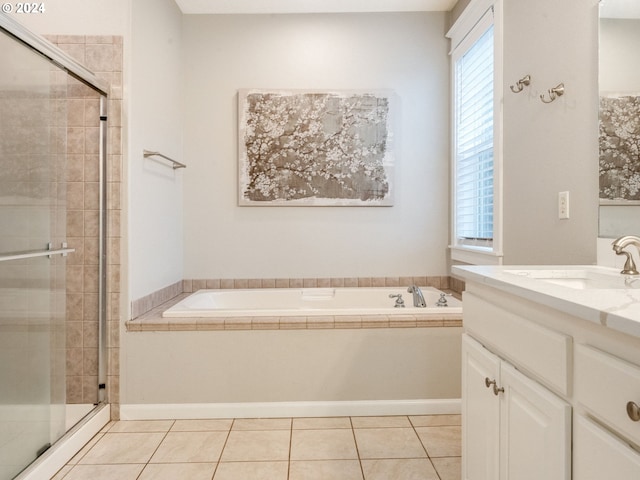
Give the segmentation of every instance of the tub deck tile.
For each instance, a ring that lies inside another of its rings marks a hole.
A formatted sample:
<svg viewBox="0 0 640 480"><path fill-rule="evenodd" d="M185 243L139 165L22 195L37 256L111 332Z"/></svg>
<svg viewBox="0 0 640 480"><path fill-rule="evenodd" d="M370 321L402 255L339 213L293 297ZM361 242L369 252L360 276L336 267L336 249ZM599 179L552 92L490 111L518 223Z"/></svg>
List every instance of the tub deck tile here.
<svg viewBox="0 0 640 480"><path fill-rule="evenodd" d="M280 329L285 329L289 330L296 329L307 329L307 317L297 316L288 316L284 317L279 318Z"/></svg>
<svg viewBox="0 0 640 480"><path fill-rule="evenodd" d="M225 329L224 319L220 318L206 318L198 318L196 324L196 329L200 331L216 331Z"/></svg>
<svg viewBox="0 0 640 480"><path fill-rule="evenodd" d="M307 318L307 329L330 329L335 328L335 321L333 316L312 316Z"/></svg>
<svg viewBox="0 0 640 480"><path fill-rule="evenodd" d="M168 325L170 331L193 331L197 330L197 320L194 318L185 319L181 322L170 322Z"/></svg>
<svg viewBox="0 0 640 480"><path fill-rule="evenodd" d="M224 330L250 330L252 327L252 317L228 317L224 319Z"/></svg>
<svg viewBox="0 0 640 480"><path fill-rule="evenodd" d="M416 316L417 323L417 327L425 327L429 328L434 327L440 327L444 326L443 320L442 316L426 315L422 314Z"/></svg>
<svg viewBox="0 0 640 480"><path fill-rule="evenodd" d="M280 328L280 321L279 317L267 316L263 317L252 317L251 328L255 330L271 330L275 329L276 330Z"/></svg>
<svg viewBox="0 0 640 480"><path fill-rule="evenodd" d="M462 327L462 313L449 311L445 308L441 309L436 313L380 315L366 315L308 316L256 317L228 317L166 318L161 316L165 310L186 297L189 293L184 293L171 300L132 320L125 322L127 331L132 332L165 331L211 331L234 330L279 330L324 329L403 328ZM345 284L352 279L342 279Z"/></svg>
<svg viewBox="0 0 640 480"><path fill-rule="evenodd" d="M463 323L461 318L445 318L443 322L443 326L448 327L462 327Z"/></svg>
<svg viewBox="0 0 640 480"><path fill-rule="evenodd" d="M392 328L413 328L417 326L417 319L415 315L389 315L389 326Z"/></svg>
<svg viewBox="0 0 640 480"><path fill-rule="evenodd" d="M362 318L362 328L389 328L389 316L385 315L363 315Z"/></svg>
<svg viewBox="0 0 640 480"><path fill-rule="evenodd" d="M334 324L336 329L358 329L362 328L362 317L355 315L342 315L338 316L335 316Z"/></svg>

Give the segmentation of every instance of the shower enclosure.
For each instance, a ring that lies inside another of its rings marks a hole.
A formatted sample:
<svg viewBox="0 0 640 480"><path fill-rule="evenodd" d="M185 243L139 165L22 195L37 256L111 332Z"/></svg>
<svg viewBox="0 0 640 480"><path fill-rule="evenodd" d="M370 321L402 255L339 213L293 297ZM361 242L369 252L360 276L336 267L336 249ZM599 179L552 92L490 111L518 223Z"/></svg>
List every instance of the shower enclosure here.
<svg viewBox="0 0 640 480"><path fill-rule="evenodd" d="M106 368L104 359L105 327L105 204L106 90L95 76L60 51L0 13L0 480L14 478L62 436L80 418L105 401Z"/></svg>

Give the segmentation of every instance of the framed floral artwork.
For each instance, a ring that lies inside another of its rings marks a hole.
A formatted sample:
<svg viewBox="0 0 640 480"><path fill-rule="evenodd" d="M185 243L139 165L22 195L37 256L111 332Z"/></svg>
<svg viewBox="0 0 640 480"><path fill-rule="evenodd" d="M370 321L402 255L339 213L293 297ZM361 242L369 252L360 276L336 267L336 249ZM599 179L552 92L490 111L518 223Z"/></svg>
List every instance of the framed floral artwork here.
<svg viewBox="0 0 640 480"><path fill-rule="evenodd" d="M608 95L600 97L599 132L599 170L600 198L602 204L612 201L635 203L640 200L640 96L626 95Z"/></svg>
<svg viewBox="0 0 640 480"><path fill-rule="evenodd" d="M392 133L393 93L388 91L358 92L255 90L241 90L238 95L239 113L239 206L389 206L393 204L393 176Z"/></svg>

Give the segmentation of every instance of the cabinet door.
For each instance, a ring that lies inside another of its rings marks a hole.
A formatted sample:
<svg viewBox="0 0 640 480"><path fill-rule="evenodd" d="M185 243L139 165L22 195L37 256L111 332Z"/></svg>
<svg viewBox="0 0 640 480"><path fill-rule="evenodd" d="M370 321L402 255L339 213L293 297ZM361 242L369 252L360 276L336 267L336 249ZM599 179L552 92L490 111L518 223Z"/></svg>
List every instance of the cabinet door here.
<svg viewBox="0 0 640 480"><path fill-rule="evenodd" d="M500 360L464 333L462 345L462 419L463 423L462 434L462 480L497 480L499 464L498 458L499 426L500 417L499 413L500 403L498 398L493 394L493 389L486 386L485 379L499 382Z"/></svg>
<svg viewBox="0 0 640 480"><path fill-rule="evenodd" d="M573 454L574 470L574 480L600 480L604 479L627 480L636 480L640 478L640 453L634 450L620 440L580 415L576 415L574 429L574 450Z"/></svg>
<svg viewBox="0 0 640 480"><path fill-rule="evenodd" d="M501 366L501 386L504 390L501 407L500 470L500 480L571 480L571 406L534 381L526 377L504 361Z"/></svg>

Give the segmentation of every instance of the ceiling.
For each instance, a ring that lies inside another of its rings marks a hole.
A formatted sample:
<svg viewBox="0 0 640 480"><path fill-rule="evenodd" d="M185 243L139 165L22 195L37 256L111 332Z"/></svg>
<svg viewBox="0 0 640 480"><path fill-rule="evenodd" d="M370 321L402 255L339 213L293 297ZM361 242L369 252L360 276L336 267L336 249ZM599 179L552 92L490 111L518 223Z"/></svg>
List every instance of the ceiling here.
<svg viewBox="0 0 640 480"><path fill-rule="evenodd" d="M458 0L175 0L177 4L184 14L253 14L276 13L342 13L365 12L400 12L423 11L449 11Z"/></svg>

